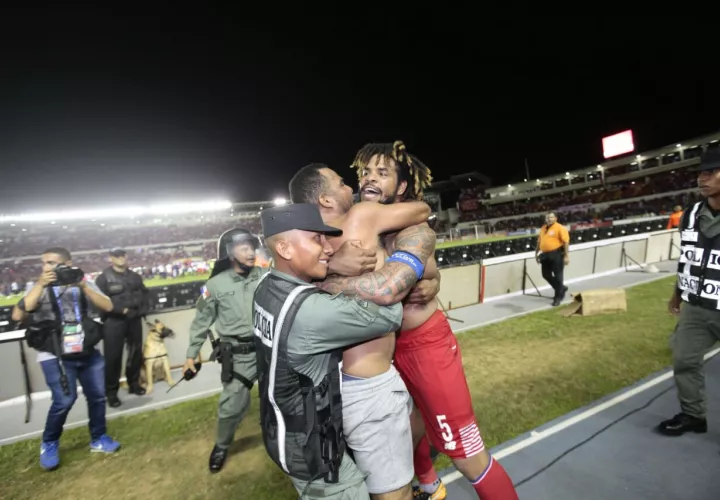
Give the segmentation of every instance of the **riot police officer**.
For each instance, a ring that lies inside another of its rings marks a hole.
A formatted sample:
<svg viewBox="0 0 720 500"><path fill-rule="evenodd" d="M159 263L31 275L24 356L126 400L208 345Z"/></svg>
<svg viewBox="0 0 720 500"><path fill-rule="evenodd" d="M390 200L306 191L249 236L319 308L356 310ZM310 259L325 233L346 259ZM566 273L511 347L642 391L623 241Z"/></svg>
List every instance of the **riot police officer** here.
<svg viewBox="0 0 720 500"><path fill-rule="evenodd" d="M219 401L216 443L209 458L209 470L214 473L221 471L227 457L227 452L237 428L249 409L250 403L250 392L256 379L255 345L253 339L251 314L252 298L260 277L268 270L255 266L256 256L259 240L246 229L235 228L227 231L220 236L218 243L218 259L197 303L195 316L190 329L190 344L187 350L185 368L195 371L194 361L198 356L205 340L209 337L214 340L209 330L213 323L220 340L213 343L213 355L210 359L222 362L222 379L223 389Z"/></svg>
<svg viewBox="0 0 720 500"><path fill-rule="evenodd" d="M104 270L97 278L96 285L112 300L113 310L105 315L103 324L105 365L105 382L108 406L119 407L121 402L117 395L122 365L123 345L127 343L128 351L125 371L129 393L142 396L147 392L139 384L140 370L143 362L142 345L142 327L141 318L149 312L149 291L145 286L141 276L127 267L127 252L120 248L115 248L110 251L110 259L112 266Z"/></svg>

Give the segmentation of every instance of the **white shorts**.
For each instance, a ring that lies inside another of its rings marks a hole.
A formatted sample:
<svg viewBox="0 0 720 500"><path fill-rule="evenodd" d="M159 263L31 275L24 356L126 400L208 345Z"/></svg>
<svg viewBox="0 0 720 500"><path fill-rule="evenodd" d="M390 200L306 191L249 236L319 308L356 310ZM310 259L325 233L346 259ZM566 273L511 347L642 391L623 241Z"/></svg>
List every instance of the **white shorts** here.
<svg viewBox="0 0 720 500"><path fill-rule="evenodd" d="M343 427L347 443L361 472L367 475L366 482L368 491L372 494L389 493L409 484L414 476L413 447L410 419L413 403L405 384L393 365L387 372L369 379L359 378L343 374L342 390L343 412Z"/></svg>

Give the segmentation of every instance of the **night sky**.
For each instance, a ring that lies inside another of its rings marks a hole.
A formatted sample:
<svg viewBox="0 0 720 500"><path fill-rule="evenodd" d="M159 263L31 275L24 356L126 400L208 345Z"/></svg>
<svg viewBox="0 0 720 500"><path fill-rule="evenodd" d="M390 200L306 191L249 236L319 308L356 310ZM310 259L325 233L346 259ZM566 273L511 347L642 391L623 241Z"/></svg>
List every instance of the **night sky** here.
<svg viewBox="0 0 720 500"><path fill-rule="evenodd" d="M0 69L0 213L42 209L87 208L103 203L198 201L216 198L250 202L282 196L294 171L311 161L326 162L355 184L354 174L348 167L357 149L367 142L401 140L431 168L436 180L474 170L488 174L497 185L522 180L527 156L532 178L602 162L601 137L630 128L635 130L638 152L720 130L716 42L710 38L715 30L700 17L535 17L525 22L523 12L501 13L477 6L463 10L388 10L353 4L348 14L311 12L287 13L293 24L274 15L255 18L243 10L204 12L197 2L193 11L170 8L156 14L143 9L143 17L118 10L79 8L0 12L2 54Z"/></svg>

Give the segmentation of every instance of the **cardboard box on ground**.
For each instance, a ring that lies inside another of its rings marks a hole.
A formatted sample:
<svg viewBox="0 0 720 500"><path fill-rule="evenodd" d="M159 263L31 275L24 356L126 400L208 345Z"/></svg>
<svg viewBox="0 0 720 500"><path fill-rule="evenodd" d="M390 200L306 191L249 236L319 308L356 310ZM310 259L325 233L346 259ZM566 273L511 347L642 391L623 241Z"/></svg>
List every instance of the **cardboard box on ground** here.
<svg viewBox="0 0 720 500"><path fill-rule="evenodd" d="M568 317L576 315L583 316L591 316L603 314L613 314L627 311L627 303L625 290L621 288L615 289L599 289L582 292L573 296L574 300L568 307L561 312L563 316Z"/></svg>

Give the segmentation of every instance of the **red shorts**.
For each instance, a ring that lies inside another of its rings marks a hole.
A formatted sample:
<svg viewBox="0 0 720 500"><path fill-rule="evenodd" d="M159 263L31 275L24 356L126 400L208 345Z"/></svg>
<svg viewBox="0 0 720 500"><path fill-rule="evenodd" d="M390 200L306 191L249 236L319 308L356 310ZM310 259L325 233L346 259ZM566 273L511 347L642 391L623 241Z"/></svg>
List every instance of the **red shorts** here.
<svg viewBox="0 0 720 500"><path fill-rule="evenodd" d="M462 363L461 351L454 334L443 312L438 310L422 325L415 329L402 332L397 338L394 362L424 420L428 437L435 448L453 459L469 458L485 449L475 418L471 398Z"/></svg>

